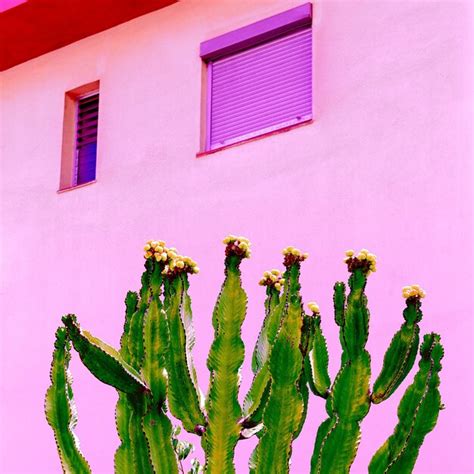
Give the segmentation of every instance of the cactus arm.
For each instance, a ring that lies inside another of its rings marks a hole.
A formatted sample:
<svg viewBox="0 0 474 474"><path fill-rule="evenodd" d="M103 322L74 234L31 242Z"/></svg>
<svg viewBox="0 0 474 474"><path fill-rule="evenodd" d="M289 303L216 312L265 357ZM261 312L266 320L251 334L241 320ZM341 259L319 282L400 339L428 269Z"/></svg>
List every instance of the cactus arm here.
<svg viewBox="0 0 474 474"><path fill-rule="evenodd" d="M300 434L303 428L307 416L308 410L309 394L308 383L305 372L303 370L300 377L298 384L298 391L302 397L303 405L302 411L298 427L293 436L293 439L296 439Z"/></svg>
<svg viewBox="0 0 474 474"><path fill-rule="evenodd" d="M172 424L164 412L167 392L167 378L165 366L165 359L170 347L168 327L162 301L160 297L163 280L162 273L162 266L153 262L150 278L151 298L143 322L143 362L141 372L151 391L150 398L145 400L146 410L142 418L142 427L146 438L148 449L154 472L159 473L178 473L178 467L176 455L172 443L171 435L172 431Z"/></svg>
<svg viewBox="0 0 474 474"><path fill-rule="evenodd" d="M161 408L154 404L146 414L143 419L142 426L147 439L149 451L155 473L164 473L169 474L178 473L178 464L177 457L171 442L172 426L171 422Z"/></svg>
<svg viewBox="0 0 474 474"><path fill-rule="evenodd" d="M123 333L120 340L120 347L119 351L122 357L126 362L130 364L130 356L128 348L129 341L128 343L130 328L130 322L133 315L137 310L139 302L139 295L135 292L129 291L126 296L125 301L126 312L125 313L125 320L124 324Z"/></svg>
<svg viewBox="0 0 474 474"><path fill-rule="evenodd" d="M265 318L255 346L252 358L252 371L256 374L264 365L268 358L271 346L280 325L280 316L274 311L279 304L280 292L272 285L266 287L266 292L267 296L265 302Z"/></svg>
<svg viewBox="0 0 474 474"><path fill-rule="evenodd" d="M74 315L68 315L63 317L63 322L67 328L69 337L84 364L97 379L126 393L135 393L149 390L139 375L130 365L125 362L119 353L113 348L80 328Z"/></svg>
<svg viewBox="0 0 474 474"><path fill-rule="evenodd" d="M349 467L355 458L360 438L360 428L358 422L343 422L337 415L328 419L319 427L314 453L311 462L311 473L318 474L330 474L349 473Z"/></svg>
<svg viewBox="0 0 474 474"><path fill-rule="evenodd" d="M45 412L48 423L53 430L63 472L67 474L85 474L91 472L90 467L80 451L78 440L73 431L77 422L77 415L71 386L72 378L68 369L70 357L70 343L67 337L67 332L65 328L57 328L55 346L50 374L51 384L46 393L45 402Z"/></svg>
<svg viewBox="0 0 474 474"><path fill-rule="evenodd" d="M303 364L298 383L298 390L302 396L303 404L303 410L298 429L295 433L294 438L295 439L299 436L306 420L308 410L309 394L308 386L310 384L306 370L307 361L309 360L309 352L313 344L315 332L315 322L316 318L312 315L303 314L303 323L301 331L300 349L302 356Z"/></svg>
<svg viewBox="0 0 474 474"><path fill-rule="evenodd" d="M199 403L202 413L203 411L205 402L204 395L200 389L197 377L197 373L192 355L192 351L195 344L195 333L193 321L192 311L191 298L188 292L189 286L189 282L187 274L183 274L184 287L183 310L182 317L183 315L183 323L185 331L186 343L186 357L192 380L199 397Z"/></svg>
<svg viewBox="0 0 474 474"><path fill-rule="evenodd" d="M146 313L144 323L144 353L143 364L141 372L143 379L145 380L151 391L153 403L162 406L166 399L167 381L164 360L166 351L168 353L168 334L166 320L159 298L153 298Z"/></svg>
<svg viewBox="0 0 474 474"><path fill-rule="evenodd" d="M298 389L298 383L301 376L303 364L303 358L300 347L303 316L301 298L299 294L299 262L289 266L286 273L285 291L282 303L285 307L281 327L270 355L270 369L272 384L269 400L265 409L263 418L265 430L257 449L257 466L255 472L259 474L276 472L280 473L288 472L291 453L291 444L299 428L304 408L303 398Z"/></svg>
<svg viewBox="0 0 474 474"><path fill-rule="evenodd" d="M375 454L369 466L369 474L389 473L407 474L412 472L422 443L426 435L434 429L441 407L441 399L438 387L440 382L439 375L441 368L440 360L443 356L443 348L441 344L439 335L433 333L425 335L420 351L421 357L418 371L415 376L413 384L408 387L400 402L398 409L398 415L399 421L393 433Z"/></svg>
<svg viewBox="0 0 474 474"><path fill-rule="evenodd" d="M131 443L129 431L129 426L132 408L128 399L128 395L118 390L118 401L116 406L115 415L116 428L121 442L114 455L114 468L115 474L126 474L135 472L133 454L131 448ZM130 327L130 319L137 309L138 303L138 293L128 291L125 301L126 310L124 328L120 341L120 354L125 361L129 363L130 359L128 348L128 338Z"/></svg>
<svg viewBox="0 0 474 474"><path fill-rule="evenodd" d="M305 357L305 373L310 389L316 395L327 399L329 389L331 384L328 369L329 358L326 340L321 329L321 317L317 314L313 319L313 337L309 348L310 350L309 354Z"/></svg>
<svg viewBox="0 0 474 474"><path fill-rule="evenodd" d="M248 426L255 426L261 422L263 417L263 412L269 396L271 383L271 379L269 367L269 360L270 352L278 332L281 323L284 305L280 303L280 292L273 286L267 286L267 297L265 303L266 316L254 351L254 358L256 371L250 388L244 399L243 410L245 418L245 424Z"/></svg>
<svg viewBox="0 0 474 474"><path fill-rule="evenodd" d="M135 394L127 396L130 406L129 434L132 454L133 458L133 469L131 472L135 474L154 474L154 470L150 456L150 450L143 427L143 419L148 409L148 401L145 394Z"/></svg>
<svg viewBox="0 0 474 474"><path fill-rule="evenodd" d="M335 381L331 398L332 410L344 421L360 421L367 415L370 405L369 393L370 371L370 357L368 352L364 351L356 358L346 363L339 373Z"/></svg>
<svg viewBox="0 0 474 474"><path fill-rule="evenodd" d="M348 473L357 452L360 436L360 423L369 411L370 405L370 394L369 390L370 374L370 357L365 348L368 336L369 314L365 292L369 267L367 261L354 259L354 265L349 264L349 270L351 274L349 281L350 292L348 296L341 327L340 336L343 351L341 368L333 384L326 406L330 418L320 426L316 440L311 463L311 474L333 472ZM337 314L337 296L334 300ZM340 285L336 284L335 293L343 290L336 290ZM336 455L338 448L342 451Z"/></svg>
<svg viewBox="0 0 474 474"><path fill-rule="evenodd" d="M328 412L332 416L320 426L311 463L311 473L348 473L356 454L360 437L359 423L366 415L370 407L369 392L370 368L370 358L368 352L364 351L360 356L344 365L335 380L331 396L328 401L331 406Z"/></svg>
<svg viewBox="0 0 474 474"><path fill-rule="evenodd" d="M114 456L114 466L115 474L126 474L135 472L133 455L129 429L131 414L131 406L128 399L129 395L122 392L118 391L119 398L116 407L115 413L116 427L121 443L117 449Z"/></svg>
<svg viewBox="0 0 474 474"><path fill-rule="evenodd" d="M271 385L271 379L268 364L266 364L255 376L249 390L244 399L243 408L244 419L242 423L245 428L255 426L262 422L264 410L270 393Z"/></svg>
<svg viewBox="0 0 474 474"><path fill-rule="evenodd" d="M187 341L190 334L190 305L186 303L187 289L189 285L186 274L181 273L171 278L166 280L165 303L166 315L170 336L170 344L169 349L166 353L168 378L168 397L170 409L174 416L182 421L184 429L191 433L195 432L196 427L205 425L205 419L200 407L199 395L193 379L193 367L190 350L191 340Z"/></svg>
<svg viewBox="0 0 474 474"><path fill-rule="evenodd" d="M367 306L367 299L364 292L367 281L367 276L362 269L356 269L351 275L349 279L350 291L347 301L344 323L342 327L343 331L343 336L346 346L344 349L349 359L357 357L364 348L368 338L369 318L369 312Z"/></svg>
<svg viewBox="0 0 474 474"><path fill-rule="evenodd" d="M143 362L144 352L144 347L143 332L145 315L148 308L151 295L150 280L155 266L152 260L147 259L145 263L146 272L143 272L141 280L142 286L140 290L140 298L135 312L130 316L129 323L128 351L130 356L129 363L138 371L140 370Z"/></svg>
<svg viewBox="0 0 474 474"><path fill-rule="evenodd" d="M336 282L334 286L333 301L334 305L334 309L335 321L338 326L343 326L345 317L346 291L345 284L342 282Z"/></svg>
<svg viewBox="0 0 474 474"><path fill-rule="evenodd" d="M225 265L225 280L216 304L213 316L215 331L215 335L208 358L208 367L211 373L210 386L207 401L208 425L204 434L203 443L206 453L206 473L231 473L235 472L233 461L235 447L240 435L240 427L238 423L242 413L238 400L239 380L239 371L244 359L244 346L241 336L241 326L245 317L247 304L247 297L241 285L240 269L241 257L234 254L227 254Z"/></svg>
<svg viewBox="0 0 474 474"><path fill-rule="evenodd" d="M419 341L419 327L417 323L422 319L421 304L420 299L410 298L406 300L406 307L403 313L405 321L398 332L394 336L384 357L383 366L380 374L375 382L371 399L373 403L377 404L387 399L403 381L413 367L418 349Z"/></svg>

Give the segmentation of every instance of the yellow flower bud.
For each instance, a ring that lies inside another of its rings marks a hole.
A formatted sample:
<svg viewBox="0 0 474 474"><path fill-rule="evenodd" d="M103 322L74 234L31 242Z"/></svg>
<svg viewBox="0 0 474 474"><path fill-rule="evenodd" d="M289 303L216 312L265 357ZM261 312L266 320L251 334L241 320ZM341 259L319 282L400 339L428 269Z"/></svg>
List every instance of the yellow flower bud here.
<svg viewBox="0 0 474 474"><path fill-rule="evenodd" d="M346 251L345 254L348 257L352 257L354 254L355 253L354 250L350 249Z"/></svg>

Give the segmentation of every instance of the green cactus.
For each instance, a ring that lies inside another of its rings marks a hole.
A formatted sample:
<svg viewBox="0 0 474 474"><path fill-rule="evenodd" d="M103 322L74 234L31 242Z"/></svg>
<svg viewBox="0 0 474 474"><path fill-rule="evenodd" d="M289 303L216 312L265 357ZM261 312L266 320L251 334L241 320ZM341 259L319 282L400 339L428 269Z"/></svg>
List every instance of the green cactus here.
<svg viewBox="0 0 474 474"><path fill-rule="evenodd" d="M300 428L304 410L304 401L300 389L299 381L303 371L303 356L301 350L301 345L303 322L303 310L299 284L300 262L307 258L298 251L285 249L285 262L286 270L285 275L284 293L279 305L282 309L280 327L269 357L269 371L272 382L270 394L263 416L264 431L256 451L256 473L288 472L292 442Z"/></svg>
<svg viewBox="0 0 474 474"><path fill-rule="evenodd" d="M91 472L90 467L80 451L78 441L74 431L77 421L77 414L73 398L72 387L72 378L68 368L70 357L70 345L65 328L57 328L53 360L50 373L51 385L47 391L45 401L45 412L48 423L53 429L62 468L65 473L87 474Z"/></svg>
<svg viewBox="0 0 474 474"><path fill-rule="evenodd" d="M247 296L241 285L240 266L242 259L248 256L248 252L245 240L230 239L226 242L225 279L213 312L214 339L208 357L208 366L211 375L208 396L206 404L208 423L203 439L203 446L206 453L206 472L213 473L230 473L235 472L233 461L234 450L240 436L241 427L239 423L242 416L242 411L238 400L239 382L239 370L244 360L244 344L241 338L241 327L245 317L247 304Z"/></svg>
<svg viewBox="0 0 474 474"><path fill-rule="evenodd" d="M423 290L416 285L402 289L405 299L404 322L387 349L382 369L370 392L370 356L365 348L369 332L369 314L365 292L368 275L375 270L375 256L363 250L356 256L349 250L346 261L350 274L348 296L344 284L338 281L334 288L334 310L342 348L341 367L332 384L328 371L328 350L321 326L321 316L317 303L309 303L310 314L305 314L300 291L300 268L307 255L290 246L283 251L285 271L283 275L277 270L266 271L260 284L266 287L265 316L252 356L253 381L241 407L238 400L241 367L244 361L244 345L240 332L247 310L247 297L242 285L240 267L243 259L250 257L249 241L243 237L230 236L225 239L225 278L212 315L214 338L207 361L210 372L209 390L205 399L200 390L192 358L194 336L188 274L198 273L197 264L191 259L180 255L162 241L149 241L145 246L145 267L139 293L129 292L125 300L125 321L118 351L81 328L74 315L65 315L57 332L51 371L51 385L46 393L45 410L48 423L53 429L63 472L90 473L90 468L80 451L73 429L77 421L68 368L71 344L78 353L83 363L96 378L117 390L116 426L121 441L114 458L115 473L120 474L170 474L184 472L183 460L193 451L193 445L178 439L180 427L173 428L167 410L180 421L185 430L199 436L206 456L205 466L193 459L188 474L203 472L223 474L235 472L234 453L238 441L255 435L260 439L249 461L250 473L288 473L293 442L300 433L306 420L309 392L325 400L328 417L319 427L311 461L311 473L347 473L355 457L361 435L360 424L370 408L391 396L412 369L418 348ZM369 467L369 473L408 473L412 471L424 438L435 426L441 405L438 387L443 352L439 336L431 333L424 338L418 374L399 404L399 422L393 434L375 454Z"/></svg>
<svg viewBox="0 0 474 474"><path fill-rule="evenodd" d="M401 328L395 335L385 355L383 368L374 385L373 393L370 393L370 355L365 349L369 331L369 314L365 292L368 275L376 270L375 263L375 256L364 249L355 257L353 251L348 251L346 261L350 273L349 284L350 291L346 302L345 285L341 282L336 283L334 290L335 321L340 327L340 339L342 347L341 368L330 390L326 406L329 418L319 426L311 463L311 473L348 473L355 458L361 434L360 423L369 411L371 403L377 404L388 398L405 378L413 366L419 341L419 328L417 324L422 318L421 307L421 298L425 296L423 290L417 285L403 288L403 293L407 306L403 313L405 321ZM413 469L418 449L410 450L406 450L407 464ZM435 413L437 409L435 405L427 407L436 422ZM372 465L380 465L380 461L372 461ZM324 360L327 352L322 350ZM423 438L418 444L413 443L418 448Z"/></svg>
<svg viewBox="0 0 474 474"><path fill-rule="evenodd" d="M374 455L369 466L369 474L390 473L404 474L412 472L422 443L426 435L434 429L440 411L443 407L438 387L440 382L439 375L441 368L440 362L443 356L443 348L440 343L440 336L432 333L424 336L420 351L421 358L418 372L415 377L413 384L408 387L398 407L398 415L399 421L393 433Z"/></svg>

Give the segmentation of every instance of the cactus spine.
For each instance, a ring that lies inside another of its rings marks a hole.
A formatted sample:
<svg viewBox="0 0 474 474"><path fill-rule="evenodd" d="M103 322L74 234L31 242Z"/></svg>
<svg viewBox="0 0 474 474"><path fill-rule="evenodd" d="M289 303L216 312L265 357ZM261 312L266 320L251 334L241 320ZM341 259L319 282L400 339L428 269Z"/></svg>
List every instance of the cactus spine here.
<svg viewBox="0 0 474 474"><path fill-rule="evenodd" d="M67 473L90 473L90 468L80 450L73 430L77 420L68 368L71 344L93 376L117 390L116 425L120 441L114 460L116 474L170 474L184 472L181 462L192 450L192 445L178 439L179 428L173 429L167 409L181 422L185 430L200 436L206 459L204 467L195 459L188 474L203 472L225 474L235 472L234 453L238 441L256 435L260 439L249 461L250 473L289 473L292 444L301 431L306 418L309 391L326 400L327 419L319 426L311 462L311 473L347 474L356 454L361 433L360 424L371 408L389 398L411 370L418 350L423 290L417 285L405 287L402 292L406 302L404 322L387 349L382 368L370 393L370 356L365 347L369 332L369 313L365 291L368 275L375 270L375 256L363 249L357 256L348 250L345 261L350 272L348 296L343 282L334 285L334 311L342 348L341 367L332 384L328 372L328 348L322 331L320 310L316 303L309 303L310 314L305 314L300 291L300 265L308 256L291 246L283 250L285 274L275 270L265 272L260 284L266 287L265 316L252 357L253 382L241 408L238 400L240 372L244 359L244 346L240 333L247 309L247 297L242 285L240 267L243 259L250 257L250 242L244 237L229 236L225 240L225 278L212 315L214 338L208 357L210 380L207 397L203 400L192 358L194 336L188 275L200 271L192 259L182 256L162 241L149 241L145 246L145 268L139 293L129 292L125 300L125 324L118 351L81 328L74 315L66 315L57 333L45 406L47 420L53 429L63 471ZM438 387L443 351L438 334L424 336L418 373L402 399L398 411L399 420L394 432L374 455L369 467L370 474L408 473L413 470L422 442L435 425L442 406Z"/></svg>

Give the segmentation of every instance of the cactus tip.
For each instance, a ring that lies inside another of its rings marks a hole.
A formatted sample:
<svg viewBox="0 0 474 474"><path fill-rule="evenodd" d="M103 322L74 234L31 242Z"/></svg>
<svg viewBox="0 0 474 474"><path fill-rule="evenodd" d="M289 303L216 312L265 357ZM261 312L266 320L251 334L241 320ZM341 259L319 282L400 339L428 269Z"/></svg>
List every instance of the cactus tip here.
<svg viewBox="0 0 474 474"><path fill-rule="evenodd" d="M305 253L294 247L290 246L283 249L282 253L284 257L284 264L286 268L296 263L301 262L305 260L309 257L309 253Z"/></svg>
<svg viewBox="0 0 474 474"><path fill-rule="evenodd" d="M150 240L146 242L144 248L143 246L144 252L144 259L155 258L157 262L161 260L161 256L165 250L166 246L165 242L162 240Z"/></svg>
<svg viewBox="0 0 474 474"><path fill-rule="evenodd" d="M315 302L309 302L307 305L310 310L313 314L314 315L318 315L320 314L320 310L319 305Z"/></svg>
<svg viewBox="0 0 474 474"><path fill-rule="evenodd" d="M235 255L239 256L242 258L250 258L251 254L250 247L250 241L246 237L240 236L229 235L223 239L223 243L227 246L225 252L226 256Z"/></svg>
<svg viewBox="0 0 474 474"><path fill-rule="evenodd" d="M263 272L263 278L259 281L259 285L264 286L270 287L274 287L276 290L280 291L285 282L285 280L282 276L281 272L276 269L271 269L273 270Z"/></svg>
<svg viewBox="0 0 474 474"><path fill-rule="evenodd" d="M344 261L348 266L348 270L352 272L360 267L367 275L377 270L376 265L376 255L370 252L366 249L361 249L356 256L354 250L350 249L345 252L345 257Z"/></svg>
<svg viewBox="0 0 474 474"><path fill-rule="evenodd" d="M419 286L421 285L413 284L415 285L404 286L402 290L402 294L403 298L408 299L413 298L420 299L425 297L426 296L426 292Z"/></svg>

